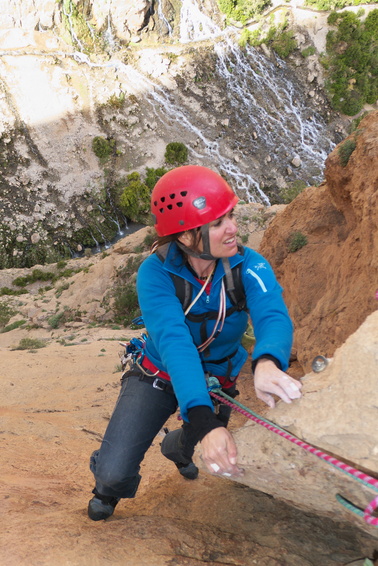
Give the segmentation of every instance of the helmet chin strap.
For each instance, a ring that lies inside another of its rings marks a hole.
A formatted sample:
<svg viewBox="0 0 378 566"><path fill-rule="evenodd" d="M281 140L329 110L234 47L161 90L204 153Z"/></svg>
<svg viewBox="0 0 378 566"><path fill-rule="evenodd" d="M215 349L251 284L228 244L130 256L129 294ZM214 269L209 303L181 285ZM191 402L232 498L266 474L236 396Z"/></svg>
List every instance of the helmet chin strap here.
<svg viewBox="0 0 378 566"><path fill-rule="evenodd" d="M219 259L211 255L210 247L209 230L209 226L210 225L206 224L201 227L201 234L203 245L203 252L196 252L190 248L186 246L179 241L176 241L176 243L180 248L185 253L193 257L199 258L201 259L210 261Z"/></svg>

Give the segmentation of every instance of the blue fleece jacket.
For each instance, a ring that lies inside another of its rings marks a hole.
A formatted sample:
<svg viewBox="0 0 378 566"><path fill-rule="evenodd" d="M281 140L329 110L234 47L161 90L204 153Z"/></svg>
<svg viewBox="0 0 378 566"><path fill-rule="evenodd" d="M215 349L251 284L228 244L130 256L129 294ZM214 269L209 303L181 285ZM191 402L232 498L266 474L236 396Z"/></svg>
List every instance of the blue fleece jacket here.
<svg viewBox="0 0 378 566"><path fill-rule="evenodd" d="M145 349L146 354L156 367L169 374L179 405L181 414L184 420L188 420L187 411L196 406L214 407L206 387L205 371L220 376L227 375L228 363L212 364L205 360L220 360L235 352L232 358L232 369L231 376L236 377L249 355L240 343L248 323L248 315L245 311L235 312L226 318L223 330L210 345L210 353L207 357L198 353L197 346L201 345L200 323L188 321L185 317L181 303L176 295L173 281L170 272L187 279L192 285L194 299L202 287L186 266L181 252L175 243L171 243L164 263L155 253L148 257L139 268L137 279L137 289L139 302L148 336ZM251 249L245 248L244 255L237 254L229 259L231 268L242 262L242 280L246 295L248 310L251 318L256 340L253 352L254 360L265 353L273 356L279 361L283 370L287 370L292 341L293 328L282 295L282 288L278 283L271 267L265 258ZM190 314L200 314L207 311L218 311L222 278L225 274L222 262L218 260L213 279L210 294L203 293L191 310ZM207 331L210 336L215 320L207 321ZM227 296L227 307L232 305Z"/></svg>

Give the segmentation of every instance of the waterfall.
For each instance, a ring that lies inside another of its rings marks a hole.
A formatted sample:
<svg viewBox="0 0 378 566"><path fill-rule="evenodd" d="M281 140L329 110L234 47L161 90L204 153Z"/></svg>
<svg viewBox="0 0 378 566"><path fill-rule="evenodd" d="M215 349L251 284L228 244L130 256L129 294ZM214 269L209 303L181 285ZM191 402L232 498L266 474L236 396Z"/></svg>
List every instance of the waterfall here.
<svg viewBox="0 0 378 566"><path fill-rule="evenodd" d="M304 182L311 184L321 180L324 162L334 145L327 137L327 126L322 118L307 106L293 73L283 60L265 57L260 50L248 46L242 50L237 43L238 31L231 28L220 29L209 17L202 13L195 0L182 0L180 27L181 42L197 42L213 38L216 61L214 72L219 78L219 84L224 84L223 95L227 97L227 114L233 122L233 135L238 154L244 162L244 169L232 149L228 146L227 131L222 130L220 123L212 127L193 116L190 102L152 80L131 66L113 58L107 63L92 63L84 53L77 51L73 56L77 62L86 64L92 67L113 67L122 77L127 89L150 103L154 114L163 125L174 122L190 152L198 163L211 161L211 165L227 176L247 201L269 204L269 200L253 173L254 160L258 162L260 170L268 183L276 184L268 174L271 170L273 178L278 170L288 169L293 158L298 156L302 164L299 174ZM158 2L159 17L164 18L160 2ZM200 104L206 104L206 91ZM267 167L261 167L261 158Z"/></svg>
<svg viewBox="0 0 378 566"><path fill-rule="evenodd" d="M207 16L201 12L195 0L182 0L182 4L180 14L180 42L185 43L195 41L200 41L208 39L213 39L219 36L224 32Z"/></svg>
<svg viewBox="0 0 378 566"><path fill-rule="evenodd" d="M163 21L164 25L167 27L169 38L172 35L173 31L172 27L165 16L162 9L161 0L158 0L157 5L158 3L158 16L161 21Z"/></svg>
<svg viewBox="0 0 378 566"><path fill-rule="evenodd" d="M72 39L73 45L77 45L81 52L84 48L83 44L82 44L74 30L74 29L72 21L72 2L73 1L69 0L68 6L69 4L69 12L66 10L65 1L63 0L62 5L63 14L66 16L69 24L70 30L70 34Z"/></svg>
<svg viewBox="0 0 378 566"><path fill-rule="evenodd" d="M281 60L278 67L274 62L265 57L257 49L247 46L244 52L234 43L229 40L215 44L214 49L218 56L217 73L227 81L227 92L230 105L237 108L236 115L247 136L254 132L258 139L263 140L268 150L282 158L291 148L299 154L302 161L317 164L324 162L333 145L323 134L325 125L317 114L309 109L301 99L301 94L294 82L285 77L291 73L285 62Z"/></svg>
<svg viewBox="0 0 378 566"><path fill-rule="evenodd" d="M182 42L197 42L206 39L214 39L214 50L217 56L216 72L226 83L226 91L230 107L243 133L244 140L240 139L240 146L245 145L245 140L253 138L256 144L263 144L269 154L266 158L273 163L288 163L294 156L298 155L305 169L322 172L325 159L335 145L327 136L327 125L320 115L306 104L295 76L286 63L277 57L270 59L262 54L261 50L248 46L243 49L238 46L237 41L238 32L233 28L220 29L206 15L201 12L195 0L183 0L181 9L180 36ZM229 170L227 164L223 163L223 169L233 177L237 177L237 186L243 185L239 175L234 171L235 165ZM307 182L322 179L321 174L308 174Z"/></svg>

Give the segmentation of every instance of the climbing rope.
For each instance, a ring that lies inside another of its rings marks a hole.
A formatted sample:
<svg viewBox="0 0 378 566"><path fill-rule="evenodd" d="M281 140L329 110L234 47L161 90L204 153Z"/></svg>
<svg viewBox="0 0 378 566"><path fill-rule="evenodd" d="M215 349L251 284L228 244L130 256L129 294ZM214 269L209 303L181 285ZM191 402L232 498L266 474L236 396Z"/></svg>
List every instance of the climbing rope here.
<svg viewBox="0 0 378 566"><path fill-rule="evenodd" d="M208 378L208 386L209 392L212 397L220 402L225 404L257 423L274 432L284 438L301 447L345 473L360 483L378 492L378 481L365 473L352 467L292 435L277 425L253 412L252 410L230 397L221 390L219 382L215 377ZM365 522L371 525L378 526L378 517L372 517L373 513L378 507L378 495L371 501L364 510L361 509L337 493L336 498L347 509L364 518Z"/></svg>

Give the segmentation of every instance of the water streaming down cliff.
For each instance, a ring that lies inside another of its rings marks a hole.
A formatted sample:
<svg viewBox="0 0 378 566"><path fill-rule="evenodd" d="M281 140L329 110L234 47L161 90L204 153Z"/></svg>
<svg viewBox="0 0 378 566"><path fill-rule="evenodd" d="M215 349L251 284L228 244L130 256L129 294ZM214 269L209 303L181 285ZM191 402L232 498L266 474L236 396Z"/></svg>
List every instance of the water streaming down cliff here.
<svg viewBox="0 0 378 566"><path fill-rule="evenodd" d="M226 81L228 100L245 138L251 136L265 146L272 162L279 161L288 164L288 159L298 155L303 165L302 169L306 171L303 180L309 183L321 179L325 159L335 145L330 139L324 119L310 107L303 91L303 87L285 62L275 57L271 59L258 50L247 45L243 50L238 46L235 31L230 28L223 32L200 11L193 0L183 0L181 15L180 41L197 41L214 38L214 50L217 55L216 73Z"/></svg>
<svg viewBox="0 0 378 566"><path fill-rule="evenodd" d="M215 108L211 109L216 123L212 126L200 113L194 113L189 98L167 88L143 72L143 67L139 70L114 58L108 63L95 65L81 52L74 55L77 61L91 66L114 67L126 80L129 91L142 96L149 102L156 117L165 127L167 123L174 123L177 134L188 147L191 156L199 163L203 162L218 169L228 177L246 200L269 204L269 200L262 187L261 172L253 172L264 161L262 169L268 164L271 171L282 171L287 169L294 157L299 158L302 165L299 178L307 184L321 180L324 161L334 144L329 140L325 121L308 107L299 82L284 62L275 58L269 59L256 49L247 46L243 51L237 44L238 32L230 27L222 31L198 6L195 0L183 0L180 15L180 42L200 45L205 39L213 42L216 59L213 82L226 85L221 94L227 101L226 115L232 117L234 125L232 134L234 141L231 147L228 132L219 123L224 113L216 114ZM209 94L205 89L199 104L202 108L208 102ZM272 185L272 178L265 174L265 184ZM159 2L158 15L166 21Z"/></svg>
<svg viewBox="0 0 378 566"><path fill-rule="evenodd" d="M196 0L183 0L180 11L181 21L177 24L177 18L167 3L156 4L156 16L172 23L172 33L166 43L168 25L156 26L157 32L135 46L126 47L118 37L119 22L108 4L102 13L101 36L108 58L98 51L87 53L82 36L77 31L69 2L63 6L71 33L73 48L48 30L30 37L32 48L1 49L2 75L8 94L3 100L2 115L12 117L8 124L4 117L2 125L10 129L20 123L26 126L18 130L19 142L8 150L9 163L18 163L18 169L9 170L2 192L2 210L6 212L13 232L27 242L31 237L47 244L49 236L55 242L73 247L82 242L81 233L90 228L93 242L112 240L115 226L120 235L124 220L108 198L104 211L91 215L90 210L99 209L104 188L108 194L132 172L137 170L143 178L147 167L162 167L167 143L179 140L189 148L189 162L209 166L225 175L242 199L269 204L268 194L276 197L279 187L288 186L297 179L310 184L322 179L323 163L332 146L325 121L314 111L305 89L291 68L272 54L268 57L262 49L238 48L239 29L224 29L199 9ZM107 166L97 160L91 146L95 135L114 141L116 149L112 157L110 178ZM87 22L92 37L96 30L96 19ZM298 156L295 165L291 166L294 156ZM22 152L30 161L22 160Z"/></svg>
<svg viewBox="0 0 378 566"><path fill-rule="evenodd" d="M169 37L170 36L171 36L173 32L173 29L169 22L165 16L161 3L161 0L158 0L157 4L158 8L158 16L159 18L163 23L167 29Z"/></svg>
<svg viewBox="0 0 378 566"><path fill-rule="evenodd" d="M194 0L182 0L182 4L180 12L180 42L183 43L201 41L215 38L222 35L222 30L205 14L199 8L198 3Z"/></svg>

